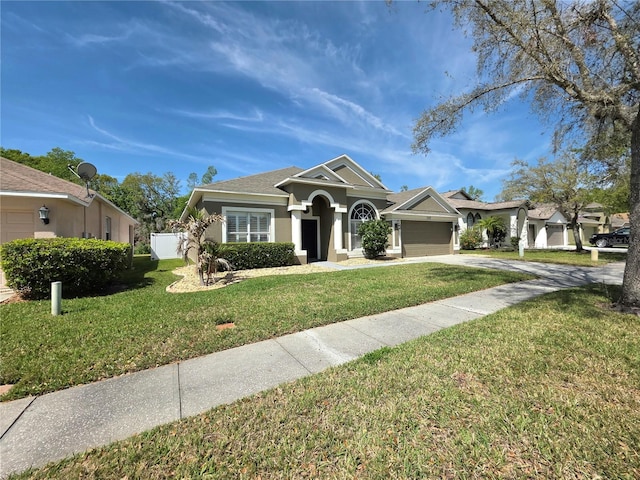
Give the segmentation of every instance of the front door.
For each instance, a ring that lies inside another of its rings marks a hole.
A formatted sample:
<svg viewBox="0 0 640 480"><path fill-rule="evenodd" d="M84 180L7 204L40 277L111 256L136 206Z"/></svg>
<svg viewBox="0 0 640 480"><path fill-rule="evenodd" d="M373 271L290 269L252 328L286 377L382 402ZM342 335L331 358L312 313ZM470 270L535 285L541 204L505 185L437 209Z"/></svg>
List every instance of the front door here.
<svg viewBox="0 0 640 480"><path fill-rule="evenodd" d="M535 248L536 234L536 229L535 225L530 224L528 227L528 248Z"/></svg>
<svg viewBox="0 0 640 480"><path fill-rule="evenodd" d="M307 262L316 261L319 259L318 248L318 221L315 219L302 219L302 249L307 251Z"/></svg>

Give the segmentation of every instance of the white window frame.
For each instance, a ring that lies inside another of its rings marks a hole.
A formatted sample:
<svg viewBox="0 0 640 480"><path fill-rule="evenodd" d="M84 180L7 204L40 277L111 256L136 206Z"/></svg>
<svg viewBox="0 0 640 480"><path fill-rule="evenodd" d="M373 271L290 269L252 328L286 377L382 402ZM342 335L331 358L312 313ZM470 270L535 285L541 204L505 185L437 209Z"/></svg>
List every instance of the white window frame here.
<svg viewBox="0 0 640 480"><path fill-rule="evenodd" d="M258 214L262 214L266 213L270 215L268 238L267 242L259 242L262 243L275 243L275 210L272 209L241 207L235 207L229 206L227 207L222 207L222 215L225 219L222 230L222 243L228 243L227 226L226 218L228 214L239 212L249 215L253 213ZM249 241L251 232L248 230ZM246 224L250 225L250 221Z"/></svg>
<svg viewBox="0 0 640 480"><path fill-rule="evenodd" d="M105 218L105 240L113 240L112 235L112 221L111 217L107 216Z"/></svg>
<svg viewBox="0 0 640 480"><path fill-rule="evenodd" d="M376 220L380 218L379 213L376 207L372 202L365 200L359 200L350 207L348 214L348 228L349 236L348 234L349 244L349 252L354 250L352 239L354 235L358 232L352 232L352 216L353 212L359 205L364 204L368 205L373 210L375 217L374 219ZM355 248L361 248L360 246Z"/></svg>

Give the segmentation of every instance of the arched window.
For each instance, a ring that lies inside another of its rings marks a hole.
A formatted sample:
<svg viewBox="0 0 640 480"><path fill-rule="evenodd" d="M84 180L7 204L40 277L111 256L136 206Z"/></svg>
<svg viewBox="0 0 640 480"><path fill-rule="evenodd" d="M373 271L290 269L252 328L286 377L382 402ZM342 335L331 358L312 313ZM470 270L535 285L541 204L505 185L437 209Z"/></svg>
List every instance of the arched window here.
<svg viewBox="0 0 640 480"><path fill-rule="evenodd" d="M467 224L467 228L472 228L475 222L474 215L472 212L468 213L466 222Z"/></svg>
<svg viewBox="0 0 640 480"><path fill-rule="evenodd" d="M350 225L351 249L361 248L361 239L357 234L359 226L363 223L369 220L374 220L378 217L375 208L370 203L361 202L353 206L350 217Z"/></svg>
<svg viewBox="0 0 640 480"><path fill-rule="evenodd" d="M475 222L473 223L476 223L480 221L481 219L481 215L478 213L476 213L475 216Z"/></svg>

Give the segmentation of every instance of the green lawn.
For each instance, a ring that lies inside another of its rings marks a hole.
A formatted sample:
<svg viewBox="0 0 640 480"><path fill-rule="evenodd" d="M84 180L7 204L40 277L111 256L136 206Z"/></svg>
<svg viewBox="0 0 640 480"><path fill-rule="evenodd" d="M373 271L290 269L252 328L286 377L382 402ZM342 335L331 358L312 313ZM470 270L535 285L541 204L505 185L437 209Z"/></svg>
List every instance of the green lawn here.
<svg viewBox="0 0 640 480"><path fill-rule="evenodd" d="M120 292L102 296L62 300L63 316L50 316L50 301L33 301L0 306L0 383L16 385L1 399L6 400L40 394L173 362L330 323L423 303L528 278L520 274L431 264L404 265L324 273L253 278L218 290L184 294L168 294L165 287L178 278L171 271L182 264L179 260L152 262L146 257L137 257L134 269L124 281L128 288ZM236 328L218 332L215 325L234 321Z"/></svg>
<svg viewBox="0 0 640 480"><path fill-rule="evenodd" d="M172 478L361 478L365 479L468 478L576 478L640 479L640 318L603 309L620 293L592 286L553 293L465 324L459 325L393 348L384 348L350 363L179 422L175 422L19 477L39 479L95 478L108 479L137 478L157 479Z"/></svg>
<svg viewBox="0 0 640 480"><path fill-rule="evenodd" d="M548 263L552 263L582 266L596 266L608 263L622 261L623 263L627 259L626 251L616 252L599 252L598 261L596 262L591 261L591 251L585 251L578 253L575 251L555 250L547 250L537 249L525 250L524 257L521 258L518 251L504 251L492 249L481 249L477 250L464 250L460 252L461 254L474 255L482 255L502 259Z"/></svg>

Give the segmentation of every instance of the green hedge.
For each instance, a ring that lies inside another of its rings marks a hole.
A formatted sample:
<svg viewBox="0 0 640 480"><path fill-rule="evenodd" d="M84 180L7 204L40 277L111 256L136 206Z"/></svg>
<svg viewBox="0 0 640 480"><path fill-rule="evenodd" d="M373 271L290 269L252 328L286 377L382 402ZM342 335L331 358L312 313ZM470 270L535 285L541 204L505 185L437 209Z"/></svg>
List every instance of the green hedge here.
<svg viewBox="0 0 640 480"><path fill-rule="evenodd" d="M275 267L288 266L293 265L295 258L295 248L293 243L277 243L257 242L255 243L229 243L225 244L225 252L224 256L232 265L235 270L240 270Z"/></svg>
<svg viewBox="0 0 640 480"><path fill-rule="evenodd" d="M50 295L51 282L62 281L62 291L66 298L88 293L98 293L111 283L120 273L129 267L130 244L91 239L61 238L52 239L20 239L3 244L1 251L1 265L9 287L31 298L45 298Z"/></svg>

